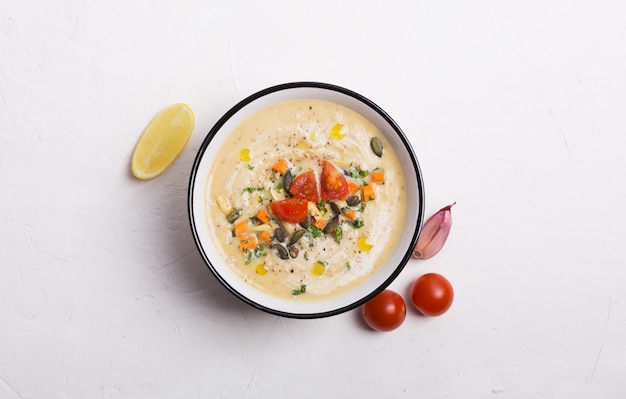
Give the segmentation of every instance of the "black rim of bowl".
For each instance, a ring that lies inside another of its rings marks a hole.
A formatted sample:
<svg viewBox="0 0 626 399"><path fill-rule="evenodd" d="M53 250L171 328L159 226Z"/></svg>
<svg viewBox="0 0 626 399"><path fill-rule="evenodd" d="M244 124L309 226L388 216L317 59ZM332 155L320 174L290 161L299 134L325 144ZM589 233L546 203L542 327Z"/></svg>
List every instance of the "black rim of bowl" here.
<svg viewBox="0 0 626 399"><path fill-rule="evenodd" d="M367 98L351 90L333 84L317 82L292 82L272 86L257 92L242 100L225 113L216 123L204 139L199 149L193 164L190 179L188 193L188 215L195 243L205 263L219 282L223 285L233 294L241 300L255 308L275 315L292 318L309 319L319 318L337 315L356 308L368 301L388 287L399 275L409 261L423 225L424 213L424 189L422 173L413 149L405 134L397 124L383 109ZM297 88L315 88L333 91L352 97L368 106L382 117L390 125L401 140L408 153L417 177L417 185L419 205L417 223L409 246L400 263L381 285L368 295L350 304L327 311L315 313L290 313L271 308L254 301L242 294L228 283L215 268L205 252L199 238L193 211L193 194L196 184L198 168L206 150L215 135L228 120L246 105L262 97L275 92Z"/></svg>

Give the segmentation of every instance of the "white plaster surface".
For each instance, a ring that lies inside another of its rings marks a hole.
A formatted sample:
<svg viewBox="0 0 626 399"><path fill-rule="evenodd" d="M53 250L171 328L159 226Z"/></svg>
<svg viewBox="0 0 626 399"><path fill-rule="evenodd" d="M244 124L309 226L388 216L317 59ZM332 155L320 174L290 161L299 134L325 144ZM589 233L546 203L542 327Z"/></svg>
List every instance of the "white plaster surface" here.
<svg viewBox="0 0 626 399"><path fill-rule="evenodd" d="M1 1L0 6L0 398L619 398L626 392L626 179L626 4L623 0L429 1L157 1ZM428 214L455 200L453 228L444 250L430 261L412 261L391 287L405 295L412 280L431 270L448 276L456 290L455 304L443 317L427 319L410 310L404 326L392 333L375 333L363 325L357 311L321 320L284 319L255 310L229 294L206 269L193 243L186 215L186 190L192 161L205 134L225 111L244 97L270 85L297 80L327 81L358 91L386 109L408 134L424 170ZM141 131L160 109L175 102L187 102L196 113L196 126L190 142L172 168L154 181L138 181L129 174L130 156Z"/></svg>

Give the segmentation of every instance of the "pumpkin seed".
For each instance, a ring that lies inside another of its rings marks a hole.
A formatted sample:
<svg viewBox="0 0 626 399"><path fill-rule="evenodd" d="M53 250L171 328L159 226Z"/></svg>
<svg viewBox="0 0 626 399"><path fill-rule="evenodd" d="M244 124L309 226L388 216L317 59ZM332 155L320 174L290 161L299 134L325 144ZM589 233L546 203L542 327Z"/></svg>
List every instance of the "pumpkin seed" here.
<svg viewBox="0 0 626 399"><path fill-rule="evenodd" d="M331 209L335 215L339 215L341 212L340 208L339 207L335 202L331 202L330 205Z"/></svg>
<svg viewBox="0 0 626 399"><path fill-rule="evenodd" d="M302 229L297 231L292 235L292 236L290 240L290 245L296 244L303 236L304 235L306 230Z"/></svg>
<svg viewBox="0 0 626 399"><path fill-rule="evenodd" d="M241 216L241 209L233 209L227 216L227 221L232 224L233 223Z"/></svg>
<svg viewBox="0 0 626 399"><path fill-rule="evenodd" d="M288 192L289 192L291 184L292 184L294 177L290 170L287 170L284 175L283 178L283 186L287 193Z"/></svg>
<svg viewBox="0 0 626 399"><path fill-rule="evenodd" d="M346 202L348 206L354 207L359 205L361 201L358 195L351 195L346 198Z"/></svg>
<svg viewBox="0 0 626 399"><path fill-rule="evenodd" d="M272 244L270 248L275 249L280 259L289 259L289 253L285 247L279 244Z"/></svg>
<svg viewBox="0 0 626 399"><path fill-rule="evenodd" d="M297 257L299 253L299 249L294 245L290 245L288 248L288 252L290 257L292 258L296 258Z"/></svg>
<svg viewBox="0 0 626 399"><path fill-rule="evenodd" d="M373 150L374 154L378 156L378 157L382 157L383 153L383 146L381 140L377 137L373 137L370 142L372 150Z"/></svg>
<svg viewBox="0 0 626 399"><path fill-rule="evenodd" d="M305 218L300 224L304 229L308 229L309 227L312 223L312 219L311 215L307 213L306 217Z"/></svg>
<svg viewBox="0 0 626 399"><path fill-rule="evenodd" d="M274 236L278 242L284 242L286 237L285 231L280 227L277 227L274 231Z"/></svg>
<svg viewBox="0 0 626 399"><path fill-rule="evenodd" d="M339 224L339 216L337 215L330 219L330 220L326 225L322 231L326 234L330 234L336 232L336 230Z"/></svg>

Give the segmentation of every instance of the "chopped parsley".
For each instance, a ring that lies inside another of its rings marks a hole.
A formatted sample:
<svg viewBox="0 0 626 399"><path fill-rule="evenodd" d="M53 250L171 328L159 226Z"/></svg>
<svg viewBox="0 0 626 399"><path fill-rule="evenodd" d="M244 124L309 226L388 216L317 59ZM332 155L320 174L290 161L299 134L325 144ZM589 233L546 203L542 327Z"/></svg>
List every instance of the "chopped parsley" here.
<svg viewBox="0 0 626 399"><path fill-rule="evenodd" d="M342 223L344 223L350 226L355 229L356 229L360 228L364 226L364 222L363 221L359 219L354 219L356 220L346 220Z"/></svg>
<svg viewBox="0 0 626 399"><path fill-rule="evenodd" d="M299 289L293 289L292 291L292 295L296 296L299 295L306 293L306 285L302 283Z"/></svg>
<svg viewBox="0 0 626 399"><path fill-rule="evenodd" d="M350 262L346 262L345 267L346 267L346 271L350 271L351 270L351 266Z"/></svg>
<svg viewBox="0 0 626 399"><path fill-rule="evenodd" d="M254 168L252 165L248 164L246 165L248 166L246 166L248 170L253 170Z"/></svg>
<svg viewBox="0 0 626 399"><path fill-rule="evenodd" d="M263 191L263 188L257 187L247 187L243 189L242 192L243 193L247 192L248 193L253 193L257 191Z"/></svg>
<svg viewBox="0 0 626 399"><path fill-rule="evenodd" d="M347 175L355 179L362 180L369 175L369 171L367 170L361 169L351 164L348 169L347 171Z"/></svg>
<svg viewBox="0 0 626 399"><path fill-rule="evenodd" d="M339 224L335 230L335 235L334 233L335 239L336 243L340 243L343 237L343 230L341 226L341 224Z"/></svg>
<svg viewBox="0 0 626 399"><path fill-rule="evenodd" d="M268 244L267 243L263 243L258 246L252 250L247 250L246 253L246 259L245 264L248 264L261 257L264 257L268 255L266 250L268 246Z"/></svg>
<svg viewBox="0 0 626 399"><path fill-rule="evenodd" d="M324 235L323 231L311 224L307 229L307 238L318 238L323 236Z"/></svg>

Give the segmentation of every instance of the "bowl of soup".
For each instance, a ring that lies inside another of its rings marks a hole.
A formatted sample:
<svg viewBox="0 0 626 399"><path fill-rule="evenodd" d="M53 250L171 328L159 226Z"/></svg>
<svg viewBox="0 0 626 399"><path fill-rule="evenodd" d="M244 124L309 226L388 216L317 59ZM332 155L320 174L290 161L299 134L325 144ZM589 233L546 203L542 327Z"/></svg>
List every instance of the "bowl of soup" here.
<svg viewBox="0 0 626 399"><path fill-rule="evenodd" d="M361 94L337 85L315 82L293 82L270 87L253 94L236 104L218 120L202 142L192 168L188 196L189 219L195 243L207 267L230 292L253 307L277 315L295 318L316 318L336 315L359 306L385 289L401 272L410 258L424 220L424 187L419 163L410 142L399 126L383 109Z"/></svg>

